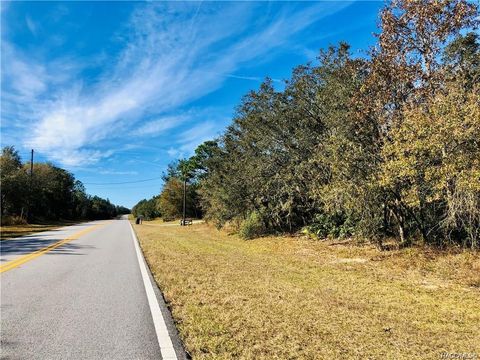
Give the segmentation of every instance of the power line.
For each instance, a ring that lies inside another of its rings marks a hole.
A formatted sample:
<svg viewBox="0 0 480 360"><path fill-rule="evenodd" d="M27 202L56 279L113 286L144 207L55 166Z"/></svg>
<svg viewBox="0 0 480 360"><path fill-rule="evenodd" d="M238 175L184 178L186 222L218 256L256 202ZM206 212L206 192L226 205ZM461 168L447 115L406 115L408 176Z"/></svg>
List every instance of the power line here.
<svg viewBox="0 0 480 360"><path fill-rule="evenodd" d="M139 185L133 185L135 184L127 185L118 186L114 188L113 187L109 190L115 189L113 190L118 190L122 191L126 189L138 189L140 188ZM160 189L161 189L161 185L158 183L156 184L151 184L141 185L141 189L143 190ZM93 191L100 191L100 185L99 188L96 190Z"/></svg>
<svg viewBox="0 0 480 360"><path fill-rule="evenodd" d="M82 183L85 185L120 185L125 184L138 183L151 181L155 180L162 179L162 177L157 177L153 178L134 181L119 182L101 183Z"/></svg>

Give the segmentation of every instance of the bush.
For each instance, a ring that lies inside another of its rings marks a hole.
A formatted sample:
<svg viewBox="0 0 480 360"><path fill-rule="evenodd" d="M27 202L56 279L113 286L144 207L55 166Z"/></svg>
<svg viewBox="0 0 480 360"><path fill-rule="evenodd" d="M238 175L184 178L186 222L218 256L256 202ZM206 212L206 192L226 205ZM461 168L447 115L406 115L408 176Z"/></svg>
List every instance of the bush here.
<svg viewBox="0 0 480 360"><path fill-rule="evenodd" d="M352 218L341 213L329 214L323 213L317 215L314 220L312 224L307 227L307 232L313 234L322 239L330 237L333 238L344 238L353 235L355 223Z"/></svg>
<svg viewBox="0 0 480 360"><path fill-rule="evenodd" d="M262 217L258 211L252 211L247 217L240 226L239 233L242 238L246 239L250 239L258 237L265 234L266 228L264 223Z"/></svg>

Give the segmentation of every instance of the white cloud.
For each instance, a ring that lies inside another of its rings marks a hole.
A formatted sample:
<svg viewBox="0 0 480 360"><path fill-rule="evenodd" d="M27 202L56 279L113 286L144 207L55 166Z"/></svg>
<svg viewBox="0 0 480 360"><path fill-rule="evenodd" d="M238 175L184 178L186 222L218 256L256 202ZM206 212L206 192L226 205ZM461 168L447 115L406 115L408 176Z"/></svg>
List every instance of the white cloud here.
<svg viewBox="0 0 480 360"><path fill-rule="evenodd" d="M258 15L262 5L249 3L211 3L207 6L188 3L162 3L139 4L127 28L127 35L124 49L117 59L109 59L110 65L94 83L84 83L78 75L82 66L67 60L60 70L54 66L55 59L47 64L35 62L35 57L21 61L12 53L5 56L6 63L3 67L8 73L12 94L7 110L14 111L15 99L20 99L30 109L33 116L33 130L24 140L24 144L34 147L52 159L69 166L92 163L113 153L93 149L106 140L126 138L132 134L139 136L152 136L177 126L183 118L165 115L219 88L227 76L258 81L257 77L235 75L242 65L252 61L264 61L277 49L291 41L296 33L303 30L316 21L345 7L347 3L320 3L297 5L285 4L277 13L262 17ZM179 135L178 141L181 145L181 151L191 151L192 147L220 130L217 123L210 119ZM129 132L122 131L137 125L142 118L154 119ZM60 66L65 62L56 60Z"/></svg>
<svg viewBox="0 0 480 360"><path fill-rule="evenodd" d="M12 87L21 95L28 97L33 97L38 95L45 91L47 87L46 83L47 79L47 75L45 69L42 65L27 63L19 59L13 59L9 64L9 74L12 80Z"/></svg>
<svg viewBox="0 0 480 360"><path fill-rule="evenodd" d="M158 135L170 129L177 127L189 118L185 115L178 116L168 116L149 121L132 132L134 135L141 136L153 136Z"/></svg>
<svg viewBox="0 0 480 360"><path fill-rule="evenodd" d="M27 26L31 33L35 36L37 35L37 27L35 23L34 23L30 17L30 16L27 15L25 18L25 21Z"/></svg>
<svg viewBox="0 0 480 360"><path fill-rule="evenodd" d="M218 128L215 122L211 121L205 121L207 122L200 123L186 130L180 134L178 139L179 143L185 144L189 144L193 142L200 142L204 138L211 138L215 136L221 129Z"/></svg>
<svg viewBox="0 0 480 360"><path fill-rule="evenodd" d="M99 150L77 149L73 150L70 148L65 148L57 147L55 150L48 153L51 160L57 161L68 167L77 167L81 165L87 165L94 164L103 159L113 155L114 151L106 151L104 152Z"/></svg>
<svg viewBox="0 0 480 360"><path fill-rule="evenodd" d="M136 171L121 171L111 170L105 169L107 170L102 170L98 171L100 174L105 175L138 175L138 172Z"/></svg>
<svg viewBox="0 0 480 360"><path fill-rule="evenodd" d="M172 158L182 158L190 156L200 144L208 140L215 138L219 135L228 119L224 118L223 121L218 121L208 120L197 124L187 129L180 132L176 140L176 147L171 147L167 150L167 154Z"/></svg>
<svg viewBox="0 0 480 360"><path fill-rule="evenodd" d="M218 137L226 124L230 120L227 118L222 118L224 119L208 120L200 123L184 131L178 135L177 142L177 148L170 148L167 153L172 157L189 157L199 145L208 140Z"/></svg>
<svg viewBox="0 0 480 360"><path fill-rule="evenodd" d="M167 154L171 157L174 158L178 158L182 156L180 156L182 152L177 149L172 147L167 150Z"/></svg>

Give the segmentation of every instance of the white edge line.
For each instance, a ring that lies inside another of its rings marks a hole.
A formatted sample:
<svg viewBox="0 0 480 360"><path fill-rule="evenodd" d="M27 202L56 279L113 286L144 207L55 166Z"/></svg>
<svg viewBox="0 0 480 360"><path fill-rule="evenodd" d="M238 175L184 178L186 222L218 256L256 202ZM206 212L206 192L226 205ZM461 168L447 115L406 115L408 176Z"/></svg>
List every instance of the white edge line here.
<svg viewBox="0 0 480 360"><path fill-rule="evenodd" d="M178 360L174 349L172 341L168 333L168 330L159 306L155 293L146 268L146 264L137 239L136 235L130 222L129 223L136 252L147 297L158 341L160 347L161 355L163 360Z"/></svg>

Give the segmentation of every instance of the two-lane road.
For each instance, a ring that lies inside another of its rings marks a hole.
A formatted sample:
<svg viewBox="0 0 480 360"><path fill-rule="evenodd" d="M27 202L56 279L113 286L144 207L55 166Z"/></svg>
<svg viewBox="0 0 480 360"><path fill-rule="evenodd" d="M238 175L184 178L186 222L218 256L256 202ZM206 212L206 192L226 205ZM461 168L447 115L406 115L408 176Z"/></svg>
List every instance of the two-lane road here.
<svg viewBox="0 0 480 360"><path fill-rule="evenodd" d="M128 220L112 220L86 223L1 242L0 274L1 286L1 356L5 359L163 359L185 358L177 337L157 290L152 285Z"/></svg>

